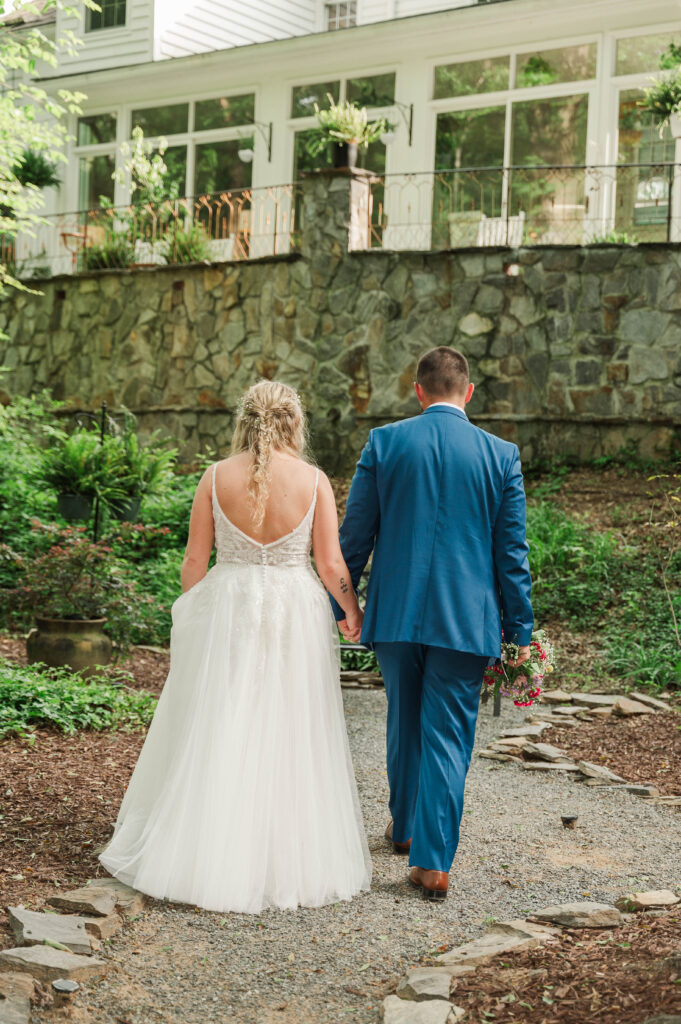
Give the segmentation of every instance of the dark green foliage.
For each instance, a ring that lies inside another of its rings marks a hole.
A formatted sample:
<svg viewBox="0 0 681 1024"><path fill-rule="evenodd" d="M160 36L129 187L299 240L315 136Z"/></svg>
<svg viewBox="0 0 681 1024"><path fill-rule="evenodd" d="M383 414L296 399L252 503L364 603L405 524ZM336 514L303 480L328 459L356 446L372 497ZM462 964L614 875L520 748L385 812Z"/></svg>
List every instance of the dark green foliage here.
<svg viewBox="0 0 681 1024"><path fill-rule="evenodd" d="M362 650L344 649L341 645L341 669L348 671L353 671L376 672L380 671L375 653L369 650Z"/></svg>
<svg viewBox="0 0 681 1024"><path fill-rule="evenodd" d="M134 246L130 236L124 231L111 230L107 234L105 241L101 244L90 245L83 251L82 260L84 270L104 270L114 268L123 268L129 266L134 260Z"/></svg>
<svg viewBox="0 0 681 1024"><path fill-rule="evenodd" d="M22 185L42 189L49 187L58 187L61 183L58 173L56 164L47 159L44 153L28 149L23 154L21 158L13 169L13 173Z"/></svg>
<svg viewBox="0 0 681 1024"><path fill-rule="evenodd" d="M72 734L79 729L97 730L123 728L131 730L145 728L150 723L157 701L156 697L144 691L132 691L114 684L103 677L95 677L84 681L81 676L62 669L49 669L44 665L19 666L0 657L0 739L9 736L30 736L35 729L51 727L59 731Z"/></svg>

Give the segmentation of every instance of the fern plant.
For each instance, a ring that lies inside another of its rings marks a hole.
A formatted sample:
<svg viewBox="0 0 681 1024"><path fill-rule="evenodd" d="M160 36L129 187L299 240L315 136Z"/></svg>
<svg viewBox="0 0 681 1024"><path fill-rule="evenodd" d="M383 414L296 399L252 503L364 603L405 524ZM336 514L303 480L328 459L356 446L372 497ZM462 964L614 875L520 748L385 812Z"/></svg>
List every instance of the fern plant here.
<svg viewBox="0 0 681 1024"><path fill-rule="evenodd" d="M342 144L353 143L363 149L376 140L386 131L386 122L384 117L370 123L366 107L359 107L348 101L336 103L331 94L327 94L329 105L328 109L321 110L315 103L315 112L318 126L311 135L307 143L307 149L311 156L316 156L330 144Z"/></svg>

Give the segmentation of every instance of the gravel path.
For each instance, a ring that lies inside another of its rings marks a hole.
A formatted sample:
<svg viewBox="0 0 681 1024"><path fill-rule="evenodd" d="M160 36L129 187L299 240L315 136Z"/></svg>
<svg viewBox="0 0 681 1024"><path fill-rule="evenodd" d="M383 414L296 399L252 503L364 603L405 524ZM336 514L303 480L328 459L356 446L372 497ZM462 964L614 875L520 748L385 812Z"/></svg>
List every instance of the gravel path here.
<svg viewBox="0 0 681 1024"><path fill-rule="evenodd" d="M384 693L344 691L347 722L374 865L372 890L351 902L316 910L227 916L154 901L149 910L111 942L109 949L115 965L104 982L89 986L75 997L73 1021L125 1024L336 1024L341 1021L375 1024L381 1002L405 969L436 950L480 935L492 918L507 919L558 901L587 898L609 901L633 886L650 889L673 887L681 881L678 856L681 818L675 811L655 807L633 796L607 788L588 788L563 775L542 776L473 756L460 846L450 882L450 896L444 904L432 906L420 900L406 884L406 859L392 855L382 837L387 819L387 790L384 760ZM492 719L492 702L481 708L476 749L504 728L523 723L523 711L505 705L501 719ZM562 829L560 814L579 814L575 831Z"/></svg>

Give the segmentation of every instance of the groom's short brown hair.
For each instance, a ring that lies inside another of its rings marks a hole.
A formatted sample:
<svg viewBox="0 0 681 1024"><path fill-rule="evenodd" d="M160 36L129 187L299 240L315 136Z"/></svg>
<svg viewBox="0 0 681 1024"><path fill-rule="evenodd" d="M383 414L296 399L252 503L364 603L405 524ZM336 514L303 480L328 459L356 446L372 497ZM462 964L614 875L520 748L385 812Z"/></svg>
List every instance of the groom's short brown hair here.
<svg viewBox="0 0 681 1024"><path fill-rule="evenodd" d="M457 350L446 346L440 346L425 353L418 362L416 374L416 380L427 395L437 398L464 394L470 381L468 364L464 355Z"/></svg>

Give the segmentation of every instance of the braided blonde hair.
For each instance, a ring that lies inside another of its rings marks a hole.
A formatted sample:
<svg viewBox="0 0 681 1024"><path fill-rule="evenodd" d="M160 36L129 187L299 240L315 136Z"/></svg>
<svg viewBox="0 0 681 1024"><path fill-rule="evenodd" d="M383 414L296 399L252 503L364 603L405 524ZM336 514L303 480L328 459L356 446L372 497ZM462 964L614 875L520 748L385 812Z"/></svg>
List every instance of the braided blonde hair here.
<svg viewBox="0 0 681 1024"><path fill-rule="evenodd" d="M305 420L300 400L294 389L277 381L262 380L248 388L239 405L232 443L232 453L251 452L252 460L248 491L252 504L251 516L256 526L262 525L269 488L272 451L284 451L299 457L303 456L306 445Z"/></svg>

